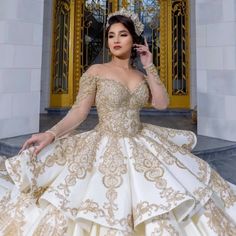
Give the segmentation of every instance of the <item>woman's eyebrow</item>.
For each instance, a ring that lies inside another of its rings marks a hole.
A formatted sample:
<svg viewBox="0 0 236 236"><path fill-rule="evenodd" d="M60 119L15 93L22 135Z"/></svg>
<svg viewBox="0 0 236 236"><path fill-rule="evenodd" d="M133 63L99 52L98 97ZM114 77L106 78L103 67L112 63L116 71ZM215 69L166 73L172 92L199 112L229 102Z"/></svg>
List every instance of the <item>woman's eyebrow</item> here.
<svg viewBox="0 0 236 236"><path fill-rule="evenodd" d="M126 30L122 30L117 33L127 33L129 31ZM110 31L109 34L116 34L112 31Z"/></svg>

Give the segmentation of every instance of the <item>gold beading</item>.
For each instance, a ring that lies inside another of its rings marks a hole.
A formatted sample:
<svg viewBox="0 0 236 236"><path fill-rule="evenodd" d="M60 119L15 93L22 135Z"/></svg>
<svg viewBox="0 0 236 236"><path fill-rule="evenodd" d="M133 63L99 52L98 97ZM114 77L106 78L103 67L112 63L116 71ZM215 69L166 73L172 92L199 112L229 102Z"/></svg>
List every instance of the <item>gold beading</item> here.
<svg viewBox="0 0 236 236"><path fill-rule="evenodd" d="M129 11L124 8L123 8L120 10L115 12L108 15L107 19L106 28L110 27L109 26L109 22L108 24L110 18L117 15L121 15L129 18L133 21L135 27L135 31L138 36L140 36L142 33L144 29L144 25L143 24L139 19L138 15L136 13Z"/></svg>

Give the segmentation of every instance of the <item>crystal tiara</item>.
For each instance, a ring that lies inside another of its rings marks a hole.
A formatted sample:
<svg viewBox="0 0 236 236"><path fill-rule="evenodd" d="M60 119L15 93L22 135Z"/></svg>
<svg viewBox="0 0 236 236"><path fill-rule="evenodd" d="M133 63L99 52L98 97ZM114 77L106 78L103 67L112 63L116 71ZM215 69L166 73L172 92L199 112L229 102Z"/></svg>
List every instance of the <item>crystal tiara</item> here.
<svg viewBox="0 0 236 236"><path fill-rule="evenodd" d="M122 8L122 9L113 13L110 13L107 18L106 28L110 27L109 26L109 22L108 24L110 18L117 15L121 15L129 18L133 21L135 27L135 31L138 36L140 36L142 33L144 29L144 25L143 24L139 19L138 15L136 13L129 11L124 8Z"/></svg>

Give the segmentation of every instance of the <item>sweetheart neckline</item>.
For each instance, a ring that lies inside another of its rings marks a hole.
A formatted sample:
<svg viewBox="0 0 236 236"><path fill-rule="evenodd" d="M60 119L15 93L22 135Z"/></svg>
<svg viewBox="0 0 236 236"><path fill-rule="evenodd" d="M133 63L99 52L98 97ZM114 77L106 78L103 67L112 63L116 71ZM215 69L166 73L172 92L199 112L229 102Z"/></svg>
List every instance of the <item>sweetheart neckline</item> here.
<svg viewBox="0 0 236 236"><path fill-rule="evenodd" d="M129 93L131 95L133 95L141 86L145 81L146 83L146 80L145 79L141 80L138 84L134 89L134 90L131 91L128 87L118 80L111 79L107 78L104 77L104 78L100 76L97 76L97 78L101 79L99 80L104 80L108 81L106 80L112 81L126 89Z"/></svg>

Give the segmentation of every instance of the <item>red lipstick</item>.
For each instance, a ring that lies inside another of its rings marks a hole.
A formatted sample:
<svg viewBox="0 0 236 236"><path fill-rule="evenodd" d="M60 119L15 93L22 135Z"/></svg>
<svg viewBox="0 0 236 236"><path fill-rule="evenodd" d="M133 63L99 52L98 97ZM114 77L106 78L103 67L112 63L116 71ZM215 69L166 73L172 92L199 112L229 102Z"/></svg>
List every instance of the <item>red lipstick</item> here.
<svg viewBox="0 0 236 236"><path fill-rule="evenodd" d="M121 48L121 46L117 46L119 45L112 47L116 50Z"/></svg>

